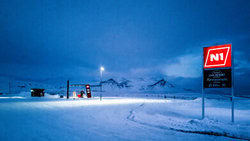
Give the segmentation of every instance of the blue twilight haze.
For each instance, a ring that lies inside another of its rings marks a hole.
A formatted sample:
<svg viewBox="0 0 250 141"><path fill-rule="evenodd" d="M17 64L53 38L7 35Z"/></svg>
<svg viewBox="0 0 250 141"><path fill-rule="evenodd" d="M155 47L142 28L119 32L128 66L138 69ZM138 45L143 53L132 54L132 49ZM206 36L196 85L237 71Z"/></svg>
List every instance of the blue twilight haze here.
<svg viewBox="0 0 250 141"><path fill-rule="evenodd" d="M105 66L104 79L115 77L126 77L163 76L178 80L179 78L192 79L198 80L197 84L201 83L201 71L202 47L228 43L232 43L235 55L235 71L236 87L246 92L250 92L249 84L250 68L250 0L209 0L205 1L189 0L53 0L27 0L23 1L17 0L0 0L0 76L10 78L24 80L31 80L51 83L54 82L64 82L68 79L75 80L82 80L94 82L99 80L99 68L101 65Z"/></svg>

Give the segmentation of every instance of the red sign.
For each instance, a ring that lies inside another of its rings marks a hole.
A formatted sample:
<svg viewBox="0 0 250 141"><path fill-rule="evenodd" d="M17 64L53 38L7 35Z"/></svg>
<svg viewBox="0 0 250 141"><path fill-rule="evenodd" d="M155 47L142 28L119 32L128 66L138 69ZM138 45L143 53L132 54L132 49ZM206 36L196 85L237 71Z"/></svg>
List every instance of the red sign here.
<svg viewBox="0 0 250 141"><path fill-rule="evenodd" d="M91 98L91 94L90 85L88 84L84 86L86 87L86 89L87 97L90 98Z"/></svg>
<svg viewBox="0 0 250 141"><path fill-rule="evenodd" d="M204 64L203 69L214 68L231 67L231 44L226 44L224 45L220 45L208 47L203 48L204 60Z"/></svg>

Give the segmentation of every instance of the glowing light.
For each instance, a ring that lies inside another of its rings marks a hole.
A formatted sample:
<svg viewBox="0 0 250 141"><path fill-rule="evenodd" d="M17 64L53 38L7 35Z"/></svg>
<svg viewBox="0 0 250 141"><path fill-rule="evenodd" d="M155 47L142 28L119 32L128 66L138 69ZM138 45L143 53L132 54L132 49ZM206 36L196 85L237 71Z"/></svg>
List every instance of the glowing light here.
<svg viewBox="0 0 250 141"><path fill-rule="evenodd" d="M24 99L24 97L18 96L15 96L11 97L0 97L0 99Z"/></svg>
<svg viewBox="0 0 250 141"><path fill-rule="evenodd" d="M96 98L90 99L77 100L67 101L47 102L54 106L63 107L71 107L88 106L97 106L114 105L118 105L133 104L150 103L170 103L171 101L172 100L160 99L152 99L134 98L117 98L113 99L105 97L102 101L100 101Z"/></svg>
<svg viewBox="0 0 250 141"><path fill-rule="evenodd" d="M100 71L104 71L105 70L103 66L101 66L100 69Z"/></svg>

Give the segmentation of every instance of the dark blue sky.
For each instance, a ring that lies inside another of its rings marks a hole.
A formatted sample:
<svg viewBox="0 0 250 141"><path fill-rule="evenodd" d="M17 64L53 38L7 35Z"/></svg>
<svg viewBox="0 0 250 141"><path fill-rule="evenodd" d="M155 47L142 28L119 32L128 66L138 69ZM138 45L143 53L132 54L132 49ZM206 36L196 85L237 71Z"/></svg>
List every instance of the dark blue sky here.
<svg viewBox="0 0 250 141"><path fill-rule="evenodd" d="M247 86L250 67L250 26L250 0L209 0L205 1L191 0L77 0L57 0L53 1L49 0L0 0L0 7L0 75L6 77L10 77L22 79L49 80L83 79L88 81L97 80L99 77L99 68L102 64L106 69L104 77L123 76L135 77L146 75L152 76L157 75L174 77L195 78L201 77L201 65L202 47L218 44L232 43L235 52L236 76L239 81L238 83Z"/></svg>

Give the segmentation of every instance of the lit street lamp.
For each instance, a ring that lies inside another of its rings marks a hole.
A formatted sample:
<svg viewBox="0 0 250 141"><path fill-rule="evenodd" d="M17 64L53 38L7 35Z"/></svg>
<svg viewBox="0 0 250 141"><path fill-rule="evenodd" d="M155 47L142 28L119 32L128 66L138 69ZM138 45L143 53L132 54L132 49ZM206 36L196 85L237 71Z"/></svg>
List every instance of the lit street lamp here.
<svg viewBox="0 0 250 141"><path fill-rule="evenodd" d="M102 99L102 74L104 70L105 70L103 66L101 66L100 69L100 102Z"/></svg>

